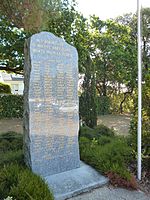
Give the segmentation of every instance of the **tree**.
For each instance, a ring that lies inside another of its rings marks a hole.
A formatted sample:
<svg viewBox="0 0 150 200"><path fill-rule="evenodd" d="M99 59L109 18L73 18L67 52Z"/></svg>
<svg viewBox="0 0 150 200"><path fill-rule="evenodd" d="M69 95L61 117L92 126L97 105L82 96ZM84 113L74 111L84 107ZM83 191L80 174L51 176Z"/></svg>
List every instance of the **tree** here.
<svg viewBox="0 0 150 200"><path fill-rule="evenodd" d="M150 141L150 63L150 14L150 8L143 8L142 11L142 63L143 68L142 70L143 74L142 79L143 79L142 90L142 147L143 161L147 160L147 166L149 169L150 157L150 145L149 147ZM138 114L138 99L137 84L136 87L134 98L134 108L133 115L131 121L131 126L130 131L133 137L132 142L136 152L137 148L137 144L136 140L137 136L137 132Z"/></svg>
<svg viewBox="0 0 150 200"><path fill-rule="evenodd" d="M16 73L21 74L23 73L24 51L24 43L25 39L31 36L32 34L41 30L47 30L46 25L48 17L54 20L54 21L59 18L59 11L62 12L62 7L69 6L66 0L64 0L65 5L60 2L59 0L55 1L51 0L52 1L44 0L22 0L18 1L16 0L12 1L6 0L2 0L0 7L0 69L8 72L12 72ZM37 22L39 23L35 23L35 19ZM39 19L40 15L41 17L39 21Z"/></svg>
<svg viewBox="0 0 150 200"><path fill-rule="evenodd" d="M93 68L91 59L88 55L86 65L86 70L83 83L83 93L81 94L80 101L80 116L84 123L91 128L95 127L97 124L97 99L96 95L95 78L95 72Z"/></svg>
<svg viewBox="0 0 150 200"><path fill-rule="evenodd" d="M93 34L95 49L95 53L94 60L96 67L96 85L99 95L104 97L109 96L109 97L113 94L118 92L121 84L125 85L127 90L124 94L123 99L120 104L120 112L123 112L122 105L126 98L127 94L132 94L136 81L137 72L136 57L137 56L136 49L136 41L132 38L131 30L129 26L120 24L112 20L108 20L104 22L95 16L91 18L92 26L94 30Z"/></svg>
<svg viewBox="0 0 150 200"><path fill-rule="evenodd" d="M1 0L0 9L0 11L1 15L6 17L15 27L20 28L24 28L25 31L31 32L35 32L40 31L43 27L47 18L47 14L48 12L52 14L50 15L53 17L58 14L57 13L59 10L61 6L61 1L59 0L12 0L14 1L8 0Z"/></svg>
<svg viewBox="0 0 150 200"><path fill-rule="evenodd" d="M27 37L27 34L21 29L16 28L12 23L8 21L6 17L2 16L1 15L0 22L0 64L0 70L4 70L8 72L12 72L20 74L23 73L23 61L24 57L23 52L24 46L24 42Z"/></svg>

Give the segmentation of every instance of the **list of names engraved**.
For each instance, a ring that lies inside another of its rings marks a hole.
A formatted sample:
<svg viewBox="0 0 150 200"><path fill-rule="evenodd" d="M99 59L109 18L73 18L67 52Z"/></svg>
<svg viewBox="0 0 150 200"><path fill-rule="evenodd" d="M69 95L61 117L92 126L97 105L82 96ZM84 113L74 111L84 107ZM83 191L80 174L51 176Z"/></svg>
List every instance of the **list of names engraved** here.
<svg viewBox="0 0 150 200"><path fill-rule="evenodd" d="M31 66L28 95L29 109L29 135L31 143L30 146L30 151L32 167L33 171L37 172L38 174L47 175L58 173L79 167L79 163L78 130L79 119L78 112L78 97L77 93L78 77L78 59L76 49L66 43L66 42L50 33L44 32L33 35L30 40L30 54Z"/></svg>

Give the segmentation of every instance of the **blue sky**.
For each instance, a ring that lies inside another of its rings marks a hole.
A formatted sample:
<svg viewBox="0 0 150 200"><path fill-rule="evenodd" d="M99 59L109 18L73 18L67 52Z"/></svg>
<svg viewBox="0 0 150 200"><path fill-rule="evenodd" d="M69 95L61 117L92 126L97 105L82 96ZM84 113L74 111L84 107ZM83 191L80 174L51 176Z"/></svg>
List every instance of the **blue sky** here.
<svg viewBox="0 0 150 200"><path fill-rule="evenodd" d="M116 17L125 13L134 12L136 12L137 6L137 0L76 0L78 3L78 9L85 17L89 17L87 16L94 14L104 20L110 18ZM141 0L143 8L144 7L150 7L150 0Z"/></svg>

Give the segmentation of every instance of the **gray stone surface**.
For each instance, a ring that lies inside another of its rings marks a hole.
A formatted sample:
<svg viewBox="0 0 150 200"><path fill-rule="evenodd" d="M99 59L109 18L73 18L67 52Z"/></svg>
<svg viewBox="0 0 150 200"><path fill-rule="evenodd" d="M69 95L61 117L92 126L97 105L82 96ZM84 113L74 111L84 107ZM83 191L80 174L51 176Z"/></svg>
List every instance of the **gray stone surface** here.
<svg viewBox="0 0 150 200"><path fill-rule="evenodd" d="M110 187L105 186L105 187L98 188L91 191L92 192L84 193L75 197L68 199L71 200L150 200L150 196L148 196L142 192L140 191L132 191L120 188L116 188Z"/></svg>
<svg viewBox="0 0 150 200"><path fill-rule="evenodd" d="M25 70L24 77L25 75L24 105L24 144L25 160L28 166L36 173L43 176L46 176L63 172L76 168L80 166L78 139L79 118L78 113L78 104L79 104L77 91L78 81L78 57L76 49L61 39L48 32L42 32L32 36L25 44Z"/></svg>
<svg viewBox="0 0 150 200"><path fill-rule="evenodd" d="M68 171L62 173L56 174L49 176L45 177L45 179L49 186L52 190L54 194L55 198L55 200L63 200L67 198L69 198L78 194L92 190L94 188L100 187L108 182L108 179L101 175L91 167L83 163L82 162L80 168L78 168Z"/></svg>

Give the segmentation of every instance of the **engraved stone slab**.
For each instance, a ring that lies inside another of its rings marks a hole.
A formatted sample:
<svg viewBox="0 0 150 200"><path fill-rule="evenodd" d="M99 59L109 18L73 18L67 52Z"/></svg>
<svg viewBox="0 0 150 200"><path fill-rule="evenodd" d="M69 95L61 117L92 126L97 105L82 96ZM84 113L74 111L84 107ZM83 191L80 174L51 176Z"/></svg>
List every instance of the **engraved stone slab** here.
<svg viewBox="0 0 150 200"><path fill-rule="evenodd" d="M63 172L80 167L78 139L79 119L78 111L79 103L77 90L78 80L78 57L76 49L72 46L68 44L62 39L55 36L51 33L46 32L42 32L32 36L25 44L25 74L24 72L25 79L24 102L24 143L25 161L32 171L42 176L46 176Z"/></svg>

